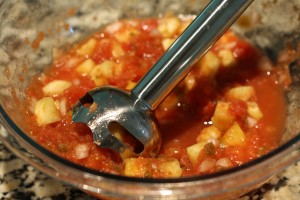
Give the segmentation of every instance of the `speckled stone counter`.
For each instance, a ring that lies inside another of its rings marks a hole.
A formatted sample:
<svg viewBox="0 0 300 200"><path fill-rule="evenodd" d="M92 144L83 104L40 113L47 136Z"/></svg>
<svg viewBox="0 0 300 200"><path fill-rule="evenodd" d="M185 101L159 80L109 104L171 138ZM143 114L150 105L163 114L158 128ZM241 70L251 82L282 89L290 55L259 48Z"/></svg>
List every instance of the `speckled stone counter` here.
<svg viewBox="0 0 300 200"><path fill-rule="evenodd" d="M198 2L194 0L184 1L185 7L175 2L184 2L180 0L159 1L139 0L144 6L139 5L135 11L131 5L126 5L126 1L111 1L114 5L106 11L106 6L100 7L95 6L95 0L75 1L65 1L61 0L45 1L14 0L4 1L0 1L0 6L2 2L10 2L11 6L14 7L14 12L5 13L8 15L7 19L0 18L2 27L7 24L7 33L1 35L1 42L8 45L9 49L20 47L24 37L30 39L35 37L35 30L30 26L26 27L25 23L30 19L36 17L39 25L48 29L49 23L52 27L53 21L58 22L52 30L61 29L66 31L61 33L61 35L54 34L53 38L59 36L64 37L56 41L60 44L63 41L67 44L83 35L120 16L127 16L128 11L147 14L163 12L167 6L171 12L178 13L186 13L185 9L189 9L194 12L198 7L193 5L189 6L188 2ZM32 166L28 165L7 150L4 146L0 144L0 200L94 200L96 199L73 187L47 176L35 170ZM267 25L265 29L257 29L261 32L267 31L264 37L258 37L262 43L256 42L262 49L266 49L269 53L273 46L276 53L279 42L273 39L276 36L288 35L294 31L299 32L299 16L300 0L262 0L254 2L262 6L253 7L259 13L263 13L262 17L256 14L260 22ZM300 200L300 163L291 166L281 173L274 177L267 183L260 188L238 199L241 200ZM52 53L49 43L53 42L50 37L46 37L37 49L33 52L29 51L32 58L22 51L28 49L23 48L12 56L5 55L2 45L2 64L6 66L18 66L18 62L23 67L15 68L23 71L27 66L29 71L36 65L27 64L31 62L40 66L49 64ZM67 16L57 8L62 8L67 4L73 5L80 4L77 14L71 17L63 23L56 18L59 16ZM54 19L50 20L45 23L44 18L54 16ZM12 23L13 18L19 22L19 27ZM35 16L41 16L32 12L39 11L44 20ZM4 87L7 83L0 79L0 86ZM13 37L17 38L16 43L12 43ZM66 25L70 26L69 32L65 29ZM20 80L19 74L15 73L16 77ZM21 63L19 59L23 60L25 61ZM294 2L293 4L285 2ZM68 38L68 42L64 41ZM272 40L269 40L269 35Z"/></svg>
<svg viewBox="0 0 300 200"><path fill-rule="evenodd" d="M70 186L49 177L41 173L11 153L0 143L0 200L75 200L94 200L96 199ZM300 200L300 164L296 164L291 166L281 173L274 177L267 183L260 188L238 199L241 200Z"/></svg>

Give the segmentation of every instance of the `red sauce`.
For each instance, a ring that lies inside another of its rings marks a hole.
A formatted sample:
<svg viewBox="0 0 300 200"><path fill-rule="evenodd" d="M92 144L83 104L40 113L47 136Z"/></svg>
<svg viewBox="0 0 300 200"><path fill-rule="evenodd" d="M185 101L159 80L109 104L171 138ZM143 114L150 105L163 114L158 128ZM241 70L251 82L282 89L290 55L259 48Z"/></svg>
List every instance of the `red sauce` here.
<svg viewBox="0 0 300 200"><path fill-rule="evenodd" d="M159 166L169 158L177 160L182 171L179 176L184 176L211 173L225 168L237 166L250 161L276 148L281 138L284 128L286 108L284 96L284 84L278 81L278 75L283 71L263 71L259 66L260 54L249 44L228 31L213 48L210 52L219 62L217 72L208 74L202 73L200 65L195 67L189 75L155 112L157 116L161 130L163 143L158 158L145 159L139 158L135 164L145 167L148 161ZM66 112L61 112L61 119L49 124L38 124L36 120L37 116L29 112L27 118L29 133L40 144L64 158L71 161L84 166L109 173L124 174L124 162L119 154L109 149L103 149L94 144L91 132L85 125L72 122L71 118L72 114L71 109L73 104L88 91L98 85L93 79L90 71L86 73L78 73L77 67L87 59L91 59L94 63L93 68L107 60L114 62L113 75L105 78L103 84L108 84L130 89L130 83L135 83L139 80L164 52L162 41L167 38L160 32L161 19L146 19L142 20L130 20L116 23L107 28L102 30L56 59L53 65L41 75L33 80L27 89L28 107L32 107L35 101L39 100L46 96L43 91L43 87L54 80L63 80L68 81L72 84L61 93L50 96L65 106ZM199 153L195 162L191 161L187 148L199 142L197 138L203 128L214 125L212 121L217 103L221 101L229 103L228 115L232 117L244 134L242 141L239 145L228 145L223 137L229 128L221 131L221 135L218 139L207 142ZM226 95L231 89L239 86L249 86L254 89L255 93L249 100L232 99ZM135 176L150 177L168 177L164 171L152 166L144 172ZM248 102L256 102L263 116L257 120L249 119ZM92 38L94 42L91 52L81 54L77 52ZM220 52L225 49L234 57L233 63L226 64ZM78 144L83 144L84 154L78 157ZM176 29L168 39L177 37L180 33L180 28ZM183 20L182 24L187 23Z"/></svg>

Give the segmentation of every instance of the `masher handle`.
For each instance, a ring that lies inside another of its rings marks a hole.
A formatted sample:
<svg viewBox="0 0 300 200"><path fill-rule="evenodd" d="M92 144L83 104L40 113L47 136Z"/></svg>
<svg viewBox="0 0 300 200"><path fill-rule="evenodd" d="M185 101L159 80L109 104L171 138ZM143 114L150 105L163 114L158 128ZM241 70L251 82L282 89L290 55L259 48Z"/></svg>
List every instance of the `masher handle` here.
<svg viewBox="0 0 300 200"><path fill-rule="evenodd" d="M151 110L155 110L157 107L180 81L186 76L193 66L211 47L234 22L253 1L254 0L212 0L201 13L195 19L190 25L173 44L133 89L131 92L139 99L143 101Z"/></svg>

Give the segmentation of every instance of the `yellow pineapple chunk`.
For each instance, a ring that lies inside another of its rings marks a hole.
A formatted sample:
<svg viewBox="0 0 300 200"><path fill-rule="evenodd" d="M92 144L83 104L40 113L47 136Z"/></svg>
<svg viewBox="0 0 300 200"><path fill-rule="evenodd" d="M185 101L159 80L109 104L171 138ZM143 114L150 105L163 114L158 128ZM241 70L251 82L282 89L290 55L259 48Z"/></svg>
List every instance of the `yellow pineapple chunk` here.
<svg viewBox="0 0 300 200"><path fill-rule="evenodd" d="M77 73L78 71L79 73L84 75L89 73L93 68L95 65L94 61L91 59L87 59L81 63L76 69Z"/></svg>
<svg viewBox="0 0 300 200"><path fill-rule="evenodd" d="M260 120L263 116L263 114L258 105L256 102L247 102L247 112L249 116L257 120Z"/></svg>
<svg viewBox="0 0 300 200"><path fill-rule="evenodd" d="M76 53L79 55L84 56L92 54L92 53L94 50L96 46L97 41L95 40L97 39L91 38L78 49L77 49Z"/></svg>
<svg viewBox="0 0 300 200"><path fill-rule="evenodd" d="M108 84L108 78L109 78L113 76L113 72L114 68L116 65L113 61L107 60L100 64L95 66L89 74L90 75L92 80L95 82L96 86L105 85L103 84Z"/></svg>
<svg viewBox="0 0 300 200"><path fill-rule="evenodd" d="M244 144L243 143L245 139L245 134L241 128L240 127L238 123L234 122L234 124L226 131L221 140L223 144L227 145L228 146L232 146Z"/></svg>
<svg viewBox="0 0 300 200"><path fill-rule="evenodd" d="M121 63L117 63L119 64L115 64L114 68L113 73L115 76L121 76L124 71L124 65Z"/></svg>
<svg viewBox="0 0 300 200"><path fill-rule="evenodd" d="M222 131L226 131L233 123L235 119L233 115L229 112L230 104L229 102L218 101L216 106L214 114L212 118L212 122L214 126L218 128L218 129Z"/></svg>
<svg viewBox="0 0 300 200"><path fill-rule="evenodd" d="M134 88L135 87L137 83L132 81L129 81L126 86L125 88L126 90L130 90Z"/></svg>
<svg viewBox="0 0 300 200"><path fill-rule="evenodd" d="M114 35L119 42L126 42L130 41L130 37L131 39L132 37L140 34L140 31L138 29L131 27L133 28L128 28L125 30L114 33Z"/></svg>
<svg viewBox="0 0 300 200"><path fill-rule="evenodd" d="M125 53L121 45L117 43L114 43L112 49L112 55L116 58L123 56Z"/></svg>
<svg viewBox="0 0 300 200"><path fill-rule="evenodd" d="M166 17L159 20L158 30L162 35L162 36L166 38L173 37L177 32L181 26L181 21L176 17Z"/></svg>
<svg viewBox="0 0 300 200"><path fill-rule="evenodd" d="M171 38L166 38L162 40L162 45L164 50L166 51L173 43L175 39Z"/></svg>
<svg viewBox="0 0 300 200"><path fill-rule="evenodd" d="M59 111L56 106L55 102L52 97L44 97L36 102L34 110L34 114L35 114L38 125L42 126L45 125L53 123L58 121L61 120L61 116Z"/></svg>
<svg viewBox="0 0 300 200"><path fill-rule="evenodd" d="M68 81L62 80L55 80L50 82L42 88L43 94L46 96L50 96L57 95L61 94L72 85L72 83Z"/></svg>
<svg viewBox="0 0 300 200"><path fill-rule="evenodd" d="M187 153L188 157L191 162L193 166L196 166L199 155L201 151L207 143L208 142L200 142L198 143L197 143L191 146L187 147Z"/></svg>
<svg viewBox="0 0 300 200"><path fill-rule="evenodd" d="M212 125L213 126L206 127L203 129L201 131L197 138L197 142L202 142L200 141L206 142L210 139L217 139L221 137L221 131L216 127Z"/></svg>
<svg viewBox="0 0 300 200"><path fill-rule="evenodd" d="M126 176L141 177L160 177L169 178L180 177L182 173L182 169L180 167L178 160L170 158L169 159L161 158L156 159L139 157L140 158L130 158L124 159L125 168L124 171L124 175Z"/></svg>
<svg viewBox="0 0 300 200"><path fill-rule="evenodd" d="M179 33L181 33L185 31L187 27L191 24L192 20L193 19L189 19L189 20L182 22L182 23L179 29Z"/></svg>
<svg viewBox="0 0 300 200"><path fill-rule="evenodd" d="M147 172L148 169L146 168L144 163L146 162L143 160L147 158L143 158L141 157L139 158L130 158L124 159L125 168L124 169L124 175L127 176L140 177L144 177Z"/></svg>
<svg viewBox="0 0 300 200"><path fill-rule="evenodd" d="M182 173L182 169L181 169L179 161L175 159L169 159L165 161L159 166L160 171L164 174L165 177L173 178L180 177Z"/></svg>
<svg viewBox="0 0 300 200"><path fill-rule="evenodd" d="M198 65L200 68L200 72L201 76L209 77L213 77L217 72L220 66L220 61L218 57L213 53L209 51L210 52L207 52L203 58L199 61Z"/></svg>
<svg viewBox="0 0 300 200"><path fill-rule="evenodd" d="M235 65L236 63L236 61L232 51L228 49L222 49L224 50L220 50L218 54L218 55L221 59L221 62L224 67L231 67Z"/></svg>
<svg viewBox="0 0 300 200"><path fill-rule="evenodd" d="M239 86L231 89L226 93L226 97L230 99L236 99L244 101L247 101L255 96L255 92L253 87L251 86Z"/></svg>

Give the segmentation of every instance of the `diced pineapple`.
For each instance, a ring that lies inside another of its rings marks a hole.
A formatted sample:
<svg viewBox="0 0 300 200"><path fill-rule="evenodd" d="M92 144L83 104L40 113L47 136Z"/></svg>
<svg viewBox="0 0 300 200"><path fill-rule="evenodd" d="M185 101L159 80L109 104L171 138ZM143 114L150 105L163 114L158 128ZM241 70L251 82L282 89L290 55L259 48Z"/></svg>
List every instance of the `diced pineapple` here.
<svg viewBox="0 0 300 200"><path fill-rule="evenodd" d="M95 65L94 61L91 59L87 59L81 63L76 69L77 73L78 71L79 73L84 75L89 73L93 68Z"/></svg>
<svg viewBox="0 0 300 200"><path fill-rule="evenodd" d="M77 49L76 53L79 55L83 56L92 54L92 53L94 50L96 46L97 41L96 40L96 39L91 38L78 49Z"/></svg>
<svg viewBox="0 0 300 200"><path fill-rule="evenodd" d="M161 33L163 37L167 38L172 37L176 34L179 29L181 25L181 21L176 17L165 17L159 20L159 22L158 29L160 33Z"/></svg>
<svg viewBox="0 0 300 200"><path fill-rule="evenodd" d="M117 123L113 123L109 124L109 130L113 135L116 138L120 141L126 143L124 140L125 135L128 134L122 126ZM124 151L121 152L120 155L123 160L127 158L135 156L134 152L133 151L133 147L132 149L130 144L129 143L129 148L125 148ZM97 107L94 108L97 109ZM91 111L91 106L90 109Z"/></svg>
<svg viewBox="0 0 300 200"><path fill-rule="evenodd" d="M251 117L257 120L260 120L263 116L263 114L258 105L256 102L249 102L251 101L247 102L247 112L249 115Z"/></svg>
<svg viewBox="0 0 300 200"><path fill-rule="evenodd" d="M241 128L240 127L238 123L234 122L234 124L226 131L221 140L223 144L227 145L228 146L232 146L244 144L243 143L245 139L245 134Z"/></svg>
<svg viewBox="0 0 300 200"><path fill-rule="evenodd" d="M113 72L115 76L121 76L124 70L124 65L121 63L119 63L114 66L114 71Z"/></svg>
<svg viewBox="0 0 300 200"><path fill-rule="evenodd" d="M50 96L57 95L61 94L72 85L72 83L68 81L62 80L55 80L50 82L42 88L43 94L46 96Z"/></svg>
<svg viewBox="0 0 300 200"><path fill-rule="evenodd" d="M193 166L196 166L198 159L199 155L201 151L207 143L205 142L200 142L198 143L197 143L193 145L188 147L187 150L187 154Z"/></svg>
<svg viewBox="0 0 300 200"><path fill-rule="evenodd" d="M144 177L147 172L148 169L146 168L144 163L146 162L143 160L147 158L143 158L141 157L139 158L130 158L124 159L125 168L124 169L124 174L125 176L140 177Z"/></svg>
<svg viewBox="0 0 300 200"><path fill-rule="evenodd" d="M222 49L224 50L220 50L218 54L218 55L221 59L221 62L224 67L231 67L235 65L236 63L236 61L232 51L228 49Z"/></svg>
<svg viewBox="0 0 300 200"><path fill-rule="evenodd" d="M166 51L173 43L175 39L171 38L166 38L162 40L162 45L164 50Z"/></svg>
<svg viewBox="0 0 300 200"><path fill-rule="evenodd" d="M201 76L208 77L213 77L217 72L220 66L220 61L218 57L213 53L209 51L210 52L207 52L205 56L199 61L198 65L200 69L200 72Z"/></svg>
<svg viewBox="0 0 300 200"><path fill-rule="evenodd" d="M100 64L95 66L90 73L91 79L95 82L96 86L100 86L108 83L108 78L112 77L113 76L113 72L114 68L116 65L117 64L112 61L106 60Z"/></svg>
<svg viewBox="0 0 300 200"><path fill-rule="evenodd" d="M132 81L128 81L128 82L125 88L126 90L130 90L134 88L135 87L137 83Z"/></svg>
<svg viewBox="0 0 300 200"><path fill-rule="evenodd" d="M217 139L221 137L221 131L216 127L212 125L213 126L206 127L203 129L201 131L197 138L197 142L206 142L210 139Z"/></svg>
<svg viewBox="0 0 300 200"><path fill-rule="evenodd" d="M182 169L181 169L179 161L175 159L168 159L159 166L160 171L167 177L172 178L180 177L182 173Z"/></svg>
<svg viewBox="0 0 300 200"><path fill-rule="evenodd" d="M182 173L182 170L179 163L176 159L171 159L157 158L159 159L145 158L140 157L138 158L128 158L124 160L125 167L124 171L124 175L126 176L141 177L162 177L167 178L176 177L180 177Z"/></svg>
<svg viewBox="0 0 300 200"><path fill-rule="evenodd" d="M212 118L212 122L214 126L218 128L218 129L222 131L226 131L233 123L235 119L235 117L229 112L230 104L229 102L218 101L216 106L214 114Z"/></svg>
<svg viewBox="0 0 300 200"><path fill-rule="evenodd" d="M124 51L121 45L117 43L114 43L112 47L112 53L113 57L117 58L123 56L125 52Z"/></svg>
<svg viewBox="0 0 300 200"><path fill-rule="evenodd" d="M53 123L58 121L61 120L61 116L59 111L56 106L55 102L52 97L44 97L36 102L34 112L38 125L42 126L45 125Z"/></svg>
<svg viewBox="0 0 300 200"><path fill-rule="evenodd" d="M244 101L247 101L255 96L255 92L253 87L251 86L240 86L233 88L228 91L225 96L230 99L236 99Z"/></svg>
<svg viewBox="0 0 300 200"><path fill-rule="evenodd" d="M131 40L129 39L133 36L141 34L139 33L141 32L137 29L132 27L133 28L128 28L122 31L116 32L114 35L116 39L120 42L127 42Z"/></svg>
<svg viewBox="0 0 300 200"><path fill-rule="evenodd" d="M120 153L120 155L123 160L128 158L136 156L136 155L131 149L127 148L125 148L123 152Z"/></svg>
<svg viewBox="0 0 300 200"><path fill-rule="evenodd" d="M191 24L192 20L191 18L190 20L188 20L182 23L179 29L179 33L183 33L181 32L185 31L186 28Z"/></svg>

